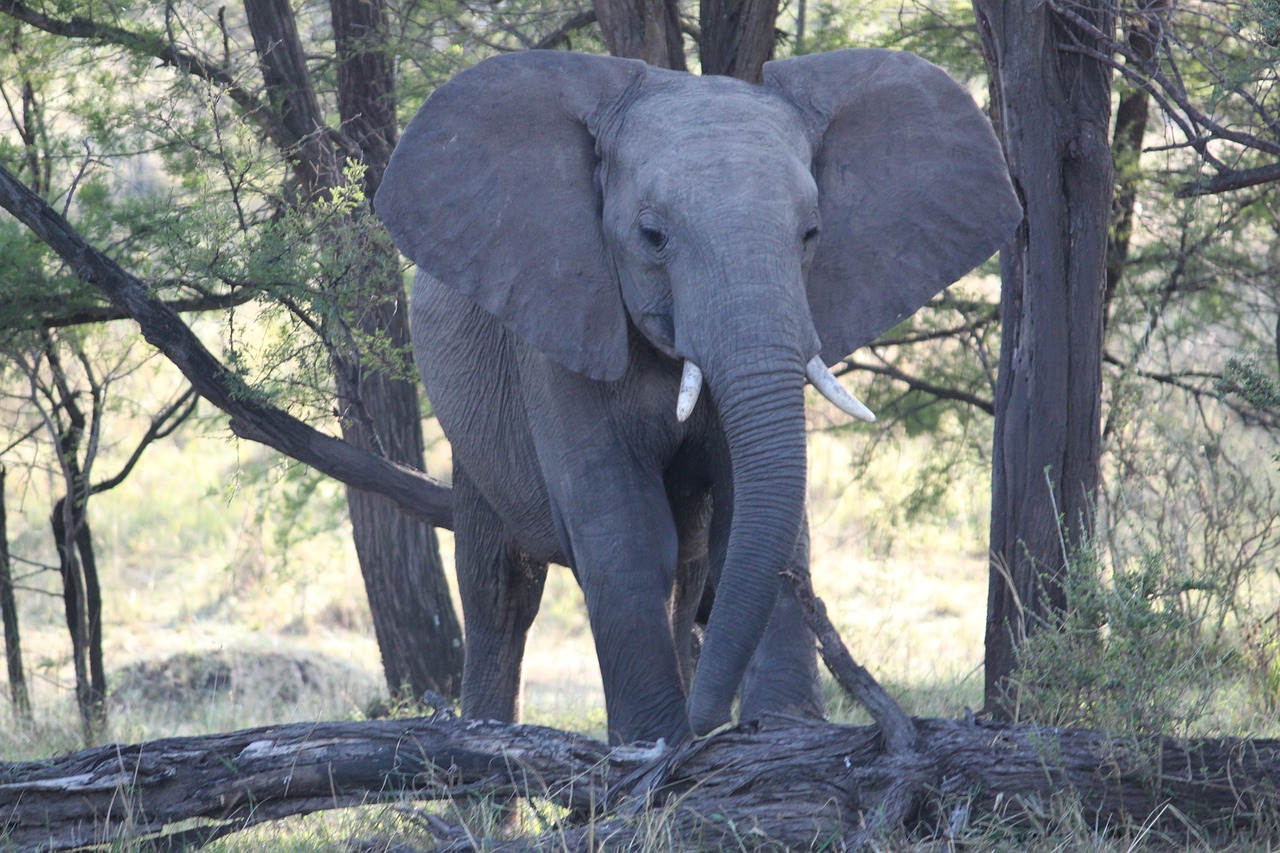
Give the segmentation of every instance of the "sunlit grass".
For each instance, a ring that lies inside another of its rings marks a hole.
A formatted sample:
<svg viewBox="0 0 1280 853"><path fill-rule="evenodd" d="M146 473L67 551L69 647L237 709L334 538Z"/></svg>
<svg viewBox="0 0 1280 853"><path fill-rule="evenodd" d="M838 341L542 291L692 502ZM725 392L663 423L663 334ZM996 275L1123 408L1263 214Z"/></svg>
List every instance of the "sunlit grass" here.
<svg viewBox="0 0 1280 853"><path fill-rule="evenodd" d="M119 489L94 498L91 509L103 581L106 659L113 690L107 740L123 742L313 719L358 719L386 692L361 581L336 485L322 483L302 522L307 535L282 535L290 523L277 510L282 469L256 447L213 435L160 445ZM814 584L852 653L914 715L956 717L982 703L981 661L986 601L986 483L974 472L957 471L929 512L907 519L899 511L930 449L926 438L886 444L864 461L857 433L815 433L811 442L810 510ZM580 591L570 571L553 566L525 660L524 719L604 738L606 725L599 673ZM71 676L56 575L45 571L27 578L20 593L25 651L37 709L34 726L19 725L7 703L0 702L0 757L13 760L69 752L84 746L71 697ZM407 804L350 809L268 824L218 842L215 850L346 850L354 839L387 838L426 848L432 844L418 817L428 807L451 819L478 812L461 804ZM1085 825L1078 807L1066 802L1049 806L1042 826L1013 828L993 817L965 827L956 842L977 849L1071 850L1081 837L1090 850L1127 850L1151 833L1140 823L1105 837ZM1200 728L1206 732L1243 734L1274 729L1275 713L1258 700L1258 684L1242 676L1222 685ZM49 482L33 478L25 484L19 506L10 505L10 533L16 553L46 564L53 563L46 532ZM189 689L160 699L126 676L146 663L153 677L165 660L178 668L226 664L232 683L227 689ZM829 680L825 688L832 720L867 722ZM672 849L660 815L650 821L635 849ZM447 448L437 443L430 454L434 474L447 467ZM892 849L938 849L904 837L893 842ZM446 566L452 565L452 537L440 536ZM525 821L516 831L548 831L549 824ZM298 666L311 666L312 677L300 678ZM472 827L480 835L507 829Z"/></svg>

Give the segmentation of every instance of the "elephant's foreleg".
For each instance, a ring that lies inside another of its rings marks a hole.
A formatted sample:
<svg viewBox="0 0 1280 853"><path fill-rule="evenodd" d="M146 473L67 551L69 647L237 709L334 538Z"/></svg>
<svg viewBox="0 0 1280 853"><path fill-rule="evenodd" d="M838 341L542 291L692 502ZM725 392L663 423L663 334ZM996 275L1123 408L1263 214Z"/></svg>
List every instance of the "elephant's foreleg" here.
<svg viewBox="0 0 1280 853"><path fill-rule="evenodd" d="M677 562L677 536L659 477L632 470L588 471L585 466L564 482L571 484L554 499L570 540L571 559L583 588L600 666L612 742L676 740L688 733L685 699L672 632L670 612Z"/></svg>
<svg viewBox="0 0 1280 853"><path fill-rule="evenodd" d="M754 655L745 676L741 693L740 720L754 719L764 712L782 712L817 718L824 717L825 707L818 676L815 637L806 625L799 605L789 585L784 583L763 638ZM802 527L788 570L808 576L809 556L807 521Z"/></svg>
<svg viewBox="0 0 1280 853"><path fill-rule="evenodd" d="M523 661L527 633L538 611L548 566L529 557L506 538L505 526L456 463L454 477L455 523L455 558L467 640L462 689L463 713L469 717L515 722L519 720Z"/></svg>

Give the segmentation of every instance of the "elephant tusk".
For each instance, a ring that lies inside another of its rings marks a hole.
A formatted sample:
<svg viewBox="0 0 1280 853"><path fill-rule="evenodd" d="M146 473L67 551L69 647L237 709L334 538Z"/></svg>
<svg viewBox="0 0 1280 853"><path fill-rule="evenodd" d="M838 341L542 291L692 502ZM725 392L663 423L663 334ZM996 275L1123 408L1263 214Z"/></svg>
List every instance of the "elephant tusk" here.
<svg viewBox="0 0 1280 853"><path fill-rule="evenodd" d="M684 363L676 411L678 421L683 422L689 417L696 405L702 388L703 380L703 373L691 360L685 360Z"/></svg>
<svg viewBox="0 0 1280 853"><path fill-rule="evenodd" d="M827 399L843 411L860 420L873 424L877 419L872 412L840 383L823 362L819 356L815 356L806 366L806 376L818 391Z"/></svg>

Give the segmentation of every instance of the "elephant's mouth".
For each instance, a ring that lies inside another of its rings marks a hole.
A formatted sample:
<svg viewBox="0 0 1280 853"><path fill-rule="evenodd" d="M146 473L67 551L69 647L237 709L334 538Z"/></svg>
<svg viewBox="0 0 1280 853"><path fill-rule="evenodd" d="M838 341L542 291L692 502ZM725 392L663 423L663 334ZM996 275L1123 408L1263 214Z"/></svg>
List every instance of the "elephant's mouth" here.
<svg viewBox="0 0 1280 853"><path fill-rule="evenodd" d="M870 409L840 383L818 355L806 365L806 377L827 400L851 416L869 423L875 423L876 417ZM692 412L699 398L703 384L703 375L701 370L692 360L684 359L676 411L678 421L684 422Z"/></svg>

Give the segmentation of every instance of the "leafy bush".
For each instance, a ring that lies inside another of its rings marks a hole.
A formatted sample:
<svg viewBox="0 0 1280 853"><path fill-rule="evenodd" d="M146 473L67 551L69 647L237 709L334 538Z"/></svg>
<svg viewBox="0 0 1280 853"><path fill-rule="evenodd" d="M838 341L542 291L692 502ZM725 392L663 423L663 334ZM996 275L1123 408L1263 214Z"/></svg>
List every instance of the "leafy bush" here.
<svg viewBox="0 0 1280 853"><path fill-rule="evenodd" d="M1114 567L1105 568L1097 543L1090 542L1068 562L1065 580L1069 608L1058 630L1035 630L1019 648L1019 663L1014 675L1018 718L1049 725L1090 727L1131 734L1185 733L1209 711L1224 664L1208 645L1197 642L1192 618L1181 600L1188 590L1202 587L1205 582L1187 565L1154 551Z"/></svg>

